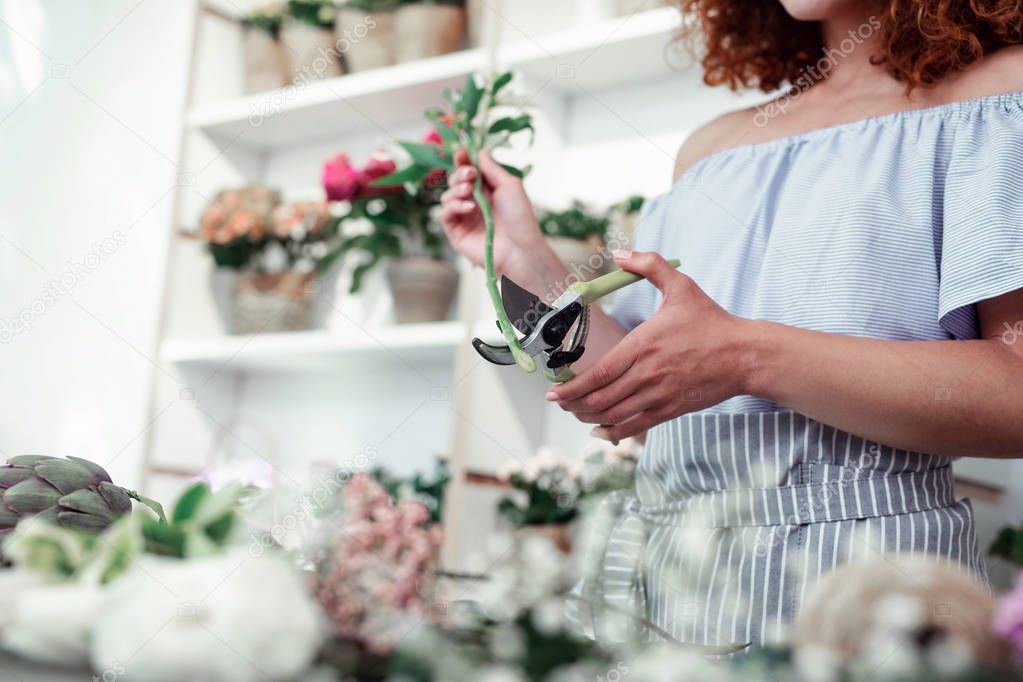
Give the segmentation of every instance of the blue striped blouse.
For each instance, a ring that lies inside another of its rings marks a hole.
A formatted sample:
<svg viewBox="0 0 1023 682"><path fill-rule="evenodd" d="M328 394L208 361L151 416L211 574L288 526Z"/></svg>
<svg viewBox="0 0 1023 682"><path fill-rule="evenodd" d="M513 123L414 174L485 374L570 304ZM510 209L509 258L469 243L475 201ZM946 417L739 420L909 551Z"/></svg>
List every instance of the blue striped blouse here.
<svg viewBox="0 0 1023 682"><path fill-rule="evenodd" d="M976 303L1023 287L1023 96L1023 92L984 97L930 108L900 112L716 153L692 165L667 194L646 203L633 248L682 259L682 267L716 302L735 315L815 330L867 337L906 340L971 339L979 337ZM659 292L645 281L626 290L615 305L614 316L630 329L651 316L660 302ZM768 401L740 395L710 409L715 412L748 412L780 409Z"/></svg>

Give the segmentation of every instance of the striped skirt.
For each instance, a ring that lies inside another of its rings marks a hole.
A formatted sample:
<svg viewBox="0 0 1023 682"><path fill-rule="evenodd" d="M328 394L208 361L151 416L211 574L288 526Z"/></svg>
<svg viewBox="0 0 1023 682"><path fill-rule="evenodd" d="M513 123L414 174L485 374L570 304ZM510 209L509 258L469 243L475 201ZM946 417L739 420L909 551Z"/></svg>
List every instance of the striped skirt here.
<svg viewBox="0 0 1023 682"><path fill-rule="evenodd" d="M584 634L601 640L618 641L635 632L621 613L636 613L653 626L646 634L668 636L682 642L710 645L733 643L771 644L785 641L787 628L808 590L829 569L845 563L873 560L885 553L926 552L951 560L985 578L986 571L976 545L970 502L955 499L950 458L898 450L859 438L789 411L746 413L694 413L652 429L637 472L636 494L614 493L583 523L593 570L586 571L569 606L569 616Z"/></svg>

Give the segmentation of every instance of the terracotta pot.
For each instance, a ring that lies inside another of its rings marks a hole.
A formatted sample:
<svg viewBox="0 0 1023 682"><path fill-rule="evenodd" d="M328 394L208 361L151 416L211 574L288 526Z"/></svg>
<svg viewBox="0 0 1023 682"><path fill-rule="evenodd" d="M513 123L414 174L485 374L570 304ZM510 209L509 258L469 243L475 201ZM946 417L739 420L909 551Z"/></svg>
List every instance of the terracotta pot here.
<svg viewBox="0 0 1023 682"><path fill-rule="evenodd" d="M266 32L254 27L245 27L243 31L243 74L244 92L248 94L277 89L289 82L289 68L281 44Z"/></svg>
<svg viewBox="0 0 1023 682"><path fill-rule="evenodd" d="M389 261L387 269L387 277L393 298L395 317L398 323L421 323L441 321L447 318L448 311L457 292L458 280L458 272L452 263L424 257L407 257Z"/></svg>
<svg viewBox="0 0 1023 682"><path fill-rule="evenodd" d="M466 11L463 7L451 5L413 4L403 4L395 11L394 24L394 36L397 62L406 62L439 55L455 51L462 47L466 32Z"/></svg>
<svg viewBox="0 0 1023 682"><path fill-rule="evenodd" d="M315 296L314 276L310 273L287 272L273 275L248 272L238 273L235 284L230 333L241 334L305 330L309 328L312 317L311 313Z"/></svg>
<svg viewBox="0 0 1023 682"><path fill-rule="evenodd" d="M603 241L599 238L594 236L586 240L579 240L557 236L548 236L547 240L557 256L566 266L571 274L585 281L592 279L614 269L613 261L605 249Z"/></svg>
<svg viewBox="0 0 1023 682"><path fill-rule="evenodd" d="M358 72L392 65L396 62L393 29L395 11L368 12L349 8L341 7L338 13L335 29L335 43L343 58L349 72Z"/></svg>
<svg viewBox="0 0 1023 682"><path fill-rule="evenodd" d="M298 83L340 76L342 72L339 54L335 46L334 34L332 30L313 26L302 21L286 21L281 29L280 40L290 61L289 82Z"/></svg>
<svg viewBox="0 0 1023 682"><path fill-rule="evenodd" d="M570 554L572 547L570 524L563 523L561 524L529 525L518 528L515 533L518 538L522 538L532 536L537 536L544 537L552 542L555 547L564 554Z"/></svg>

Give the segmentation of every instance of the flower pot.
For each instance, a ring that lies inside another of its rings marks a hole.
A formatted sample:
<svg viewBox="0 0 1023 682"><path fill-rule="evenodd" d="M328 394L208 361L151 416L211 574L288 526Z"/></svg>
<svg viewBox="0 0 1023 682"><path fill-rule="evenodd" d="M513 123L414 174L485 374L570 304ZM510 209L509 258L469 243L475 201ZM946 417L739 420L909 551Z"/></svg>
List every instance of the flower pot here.
<svg viewBox="0 0 1023 682"><path fill-rule="evenodd" d="M604 243L600 238L594 236L584 240L579 240L558 236L548 236L547 240L557 256L566 266L571 274L582 280L586 281L606 273L613 269L613 261L606 251Z"/></svg>
<svg viewBox="0 0 1023 682"><path fill-rule="evenodd" d="M231 319L231 333L243 334L305 330L309 328L316 288L312 273L287 272L274 275L250 272L243 272L238 275L235 285Z"/></svg>
<svg viewBox="0 0 1023 682"><path fill-rule="evenodd" d="M341 7L338 13L335 29L335 44L341 53L349 72L359 72L389 66L395 64L395 54L393 30L394 11L379 11L371 12Z"/></svg>
<svg viewBox="0 0 1023 682"><path fill-rule="evenodd" d="M519 539L530 537L542 537L548 540L560 551L565 554L571 554L572 549L571 528L570 524L566 523L559 523L555 524L533 525L522 526L515 531L515 535Z"/></svg>
<svg viewBox="0 0 1023 682"><path fill-rule="evenodd" d="M407 257L389 261L387 269L387 277L393 298L395 317L398 323L420 323L441 321L447 318L447 314L457 291L458 281L458 273L453 263L424 257Z"/></svg>
<svg viewBox="0 0 1023 682"><path fill-rule="evenodd" d="M289 58L291 69L290 82L300 83L339 76L342 72L338 51L335 46L334 32L330 29L317 27L301 21L286 21L280 30L280 40Z"/></svg>
<svg viewBox="0 0 1023 682"><path fill-rule="evenodd" d="M244 89L247 94L277 89L289 82L288 63L281 44L264 30L247 26L243 33L243 75Z"/></svg>
<svg viewBox="0 0 1023 682"><path fill-rule="evenodd" d="M394 22L394 39L397 62L413 61L452 52L461 48L465 37L466 27L466 10L462 7L453 5L403 4L395 11Z"/></svg>

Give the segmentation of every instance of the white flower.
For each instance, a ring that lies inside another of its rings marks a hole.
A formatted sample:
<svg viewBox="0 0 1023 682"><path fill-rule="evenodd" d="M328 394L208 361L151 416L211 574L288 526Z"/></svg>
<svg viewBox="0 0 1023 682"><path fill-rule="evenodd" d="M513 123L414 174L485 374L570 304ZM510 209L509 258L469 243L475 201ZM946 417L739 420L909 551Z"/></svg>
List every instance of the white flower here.
<svg viewBox="0 0 1023 682"><path fill-rule="evenodd" d="M101 671L131 659L131 676L155 682L197 679L215 682L290 678L304 672L314 660L323 635L320 613L306 590L299 572L280 556L271 552L254 559L242 548L218 556L184 561L147 556L111 586L95 628L91 648L93 668Z"/></svg>
<svg viewBox="0 0 1023 682"><path fill-rule="evenodd" d="M524 469L522 462L516 459L509 459L502 463L497 472L497 477L503 481L507 481L516 475L522 474Z"/></svg>
<svg viewBox="0 0 1023 682"><path fill-rule="evenodd" d="M7 593L6 588L18 590L10 604L4 604L2 644L3 648L33 660L67 666L85 666L88 662L88 643L90 631L102 604L103 592L100 587L76 582L45 584L19 588L6 583L24 582L30 584L41 579L37 575L14 569L4 575L5 580L0 585L0 593Z"/></svg>

